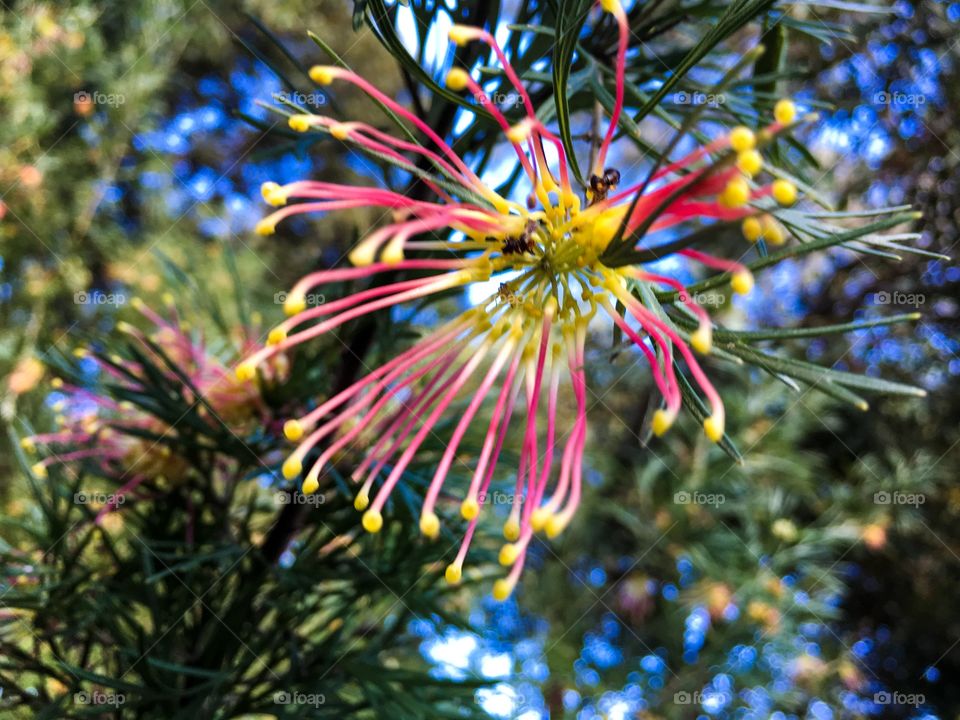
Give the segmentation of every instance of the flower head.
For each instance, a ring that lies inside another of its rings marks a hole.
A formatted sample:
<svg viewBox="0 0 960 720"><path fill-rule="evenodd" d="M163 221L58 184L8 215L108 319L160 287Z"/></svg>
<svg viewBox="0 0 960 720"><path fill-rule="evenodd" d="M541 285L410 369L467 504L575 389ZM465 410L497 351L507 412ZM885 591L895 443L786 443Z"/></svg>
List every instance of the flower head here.
<svg viewBox="0 0 960 720"><path fill-rule="evenodd" d="M263 185L263 198L278 209L259 223L258 232L271 234L281 220L295 214L373 206L393 211L395 221L368 234L348 255L354 267L312 272L297 283L287 299L287 319L275 329L272 344L249 356L237 376L251 379L264 361L369 313L484 282L509 271L510 277L476 306L452 318L360 380L284 426L288 438L298 444L282 468L287 479L303 476L303 492L316 492L331 460L357 443L368 447L352 477L359 485L355 503L367 531L380 531L389 497L413 459L457 399L464 399L421 506L420 529L431 538L442 529L436 509L462 440L486 401L493 407L459 512L469 523L460 549L447 571L447 579L457 583L513 417L518 415L522 441L512 506L503 531L507 539L499 560L511 570L493 589L498 599L508 597L518 580L533 533L556 537L570 522L581 499L583 454L587 438L585 351L589 322L605 315L643 352L664 402L651 421L656 435L667 431L678 415L682 398L672 359L680 355L711 407L703 431L715 443L724 435L724 407L695 355L712 350L712 323L706 311L687 297L679 280L647 271L639 264L610 262L611 244L628 242L642 227L648 234L692 221L741 222L749 240L784 238L778 224L759 208L796 201L796 188L787 180L759 183L765 167L759 147L795 119L793 103L780 101L774 122L757 133L743 126L660 168L645 181L627 179L606 162L623 108L628 28L626 16L617 0L602 0L602 9L613 15L619 27L615 103L586 188L575 189L563 142L537 118L530 96L493 36L483 29L454 25L449 36L456 43L483 42L492 49L524 105L526 118L511 124L466 69L454 68L446 79L451 91L466 91L491 114L514 151L530 186L526 202L515 202L485 185L465 161L427 123L356 74L339 67L314 67L309 74L320 85L343 81L358 87L422 133L424 144L396 138L365 123L314 115L294 115L288 124L296 131L322 131L418 174L438 200L418 200L384 189L311 181ZM699 325L691 334L681 331L638 300L633 288L643 284L677 290ZM398 270L413 273L413 279L391 280L309 309L305 295L321 284L364 279ZM750 293L754 279L743 264L686 247L677 254L729 275L734 292ZM571 393L575 414L569 427L557 428L560 390ZM430 163L436 173L422 173L409 157Z"/></svg>
<svg viewBox="0 0 960 720"><path fill-rule="evenodd" d="M117 325L137 347L142 359L98 355L81 348L73 353L85 362L86 374L96 375L97 382L65 381L58 377L52 380L52 405L58 430L21 438L21 447L29 453L44 456L31 466L33 474L45 478L51 465L71 466L81 464L101 477L120 483L110 502L103 506L96 518L99 523L106 514L124 502L124 497L148 480L179 481L189 473L192 463L171 450L175 427L130 401L117 399L118 392L109 391L100 383L105 380L123 393L131 392L149 396L152 373L159 373L185 394L183 399L206 423L226 423L240 432L263 421L266 410L256 386L240 381L229 366L208 350L200 334L191 330L178 314L171 298L167 298L167 315L157 313L135 297L131 305L153 326L147 333L123 321ZM251 353L260 347L242 335L240 352ZM264 369L275 374L283 373L283 358L276 359Z"/></svg>

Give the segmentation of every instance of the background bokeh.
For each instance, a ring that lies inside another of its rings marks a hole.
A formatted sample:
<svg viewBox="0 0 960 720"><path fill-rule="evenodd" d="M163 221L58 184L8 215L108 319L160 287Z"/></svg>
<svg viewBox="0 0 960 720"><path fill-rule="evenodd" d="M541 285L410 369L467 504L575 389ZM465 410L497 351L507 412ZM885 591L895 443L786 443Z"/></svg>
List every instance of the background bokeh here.
<svg viewBox="0 0 960 720"><path fill-rule="evenodd" d="M761 375L711 367L728 407L730 430L746 461L739 466L706 442L691 421L664 439L648 440L642 424L651 399L649 377L627 354L602 350L592 370L589 493L575 524L559 541L535 546L527 574L511 601L495 604L478 585L400 610L407 587L370 581L344 611L358 618L356 638L395 620L390 636L369 652L373 662L452 682L491 716L514 718L753 717L960 717L960 617L955 609L960 567L956 378L960 373L957 293L960 269L935 254L954 255L960 235L960 139L957 128L960 3L900 0L891 7L827 1L785 6L792 23L783 90L822 112L822 121L802 137L822 168L816 188L850 209L911 204L924 213L916 226L928 256L907 255L896 261L841 251L783 264L761 276L753 296L721 303L723 320L739 326L816 326L917 310L919 321L787 344L790 354L829 366L921 385L927 398L874 398L865 413ZM250 313L269 325L281 316L282 293L309 267L337 261L376 217L364 210L291 222L270 239L251 233L264 211L258 186L310 176L355 182L403 182L334 143L305 141L265 107L285 100L343 117L377 118L373 104L356 92L312 88L302 70L325 55L305 34L313 30L358 72L407 102L426 102L427 94L345 2L157 2L99 3L4 3L0 33L0 375L4 376L0 414L11 435L0 440L0 478L5 550L24 546L23 528L39 521L13 438L50 423L58 400L42 358L106 341L135 296L158 306L167 292L201 324L233 323ZM438 80L450 61L442 35L453 11L475 19L492 10L485 4L415 4L422 16L390 4L390 20L411 54ZM472 147L486 143L455 108L438 107L434 119ZM280 560L303 578L304 588L279 584L275 593L306 592L318 564L302 565L294 542ZM755 44L761 29L749 26L721 47L717 66ZM722 3L679 3L688 34ZM316 371L335 373L338 347L321 350ZM498 6L500 33L528 4ZM488 153L485 172L505 180L512 169ZM360 330L347 342L360 355L378 343ZM2 685L27 666L10 659L0 674ZM261 472L248 481L268 491L278 479ZM7 630L21 621L5 602L0 592ZM378 613L366 599L378 595L390 602ZM656 57L662 38L643 50Z"/></svg>

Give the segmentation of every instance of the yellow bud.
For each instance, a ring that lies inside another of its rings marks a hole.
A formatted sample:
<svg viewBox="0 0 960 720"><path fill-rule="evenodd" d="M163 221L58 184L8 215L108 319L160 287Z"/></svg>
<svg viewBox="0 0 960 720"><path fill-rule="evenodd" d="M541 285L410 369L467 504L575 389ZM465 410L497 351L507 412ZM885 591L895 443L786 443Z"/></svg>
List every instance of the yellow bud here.
<svg viewBox="0 0 960 720"><path fill-rule="evenodd" d="M243 362L236 366L235 372L237 379L244 382L253 380L256 376L256 369L255 365L249 362Z"/></svg>
<svg viewBox="0 0 960 720"><path fill-rule="evenodd" d="M712 330L710 326L705 323L701 323L697 330L691 334L690 342L692 347L699 353L704 355L710 353L712 346Z"/></svg>
<svg viewBox="0 0 960 720"><path fill-rule="evenodd" d="M446 84L449 89L455 92L460 92L467 88L469 79L469 75L464 69L456 67L450 70L446 78Z"/></svg>
<svg viewBox="0 0 960 720"><path fill-rule="evenodd" d="M28 437L23 437L20 441L20 446L26 453L32 454L36 452L36 446L32 438Z"/></svg>
<svg viewBox="0 0 960 720"><path fill-rule="evenodd" d="M337 68L330 66L318 66L320 65L311 67L309 74L311 80L319 85L323 86L331 84L333 81Z"/></svg>
<svg viewBox="0 0 960 720"><path fill-rule="evenodd" d="M434 539L439 535L440 527L440 522L438 516L432 512L425 512L420 519L420 529L423 534L429 538Z"/></svg>
<svg viewBox="0 0 960 720"><path fill-rule="evenodd" d="M756 146L756 137L752 130L743 126L738 126L731 131L729 138L731 147L735 152L739 153L751 150Z"/></svg>
<svg viewBox="0 0 960 720"><path fill-rule="evenodd" d="M375 247L369 243L362 242L349 253L348 257L351 263L357 267L364 267L373 263L375 258Z"/></svg>
<svg viewBox="0 0 960 720"><path fill-rule="evenodd" d="M530 519L531 528L536 532L540 532L546 525L551 515L549 508L541 507L534 510Z"/></svg>
<svg viewBox="0 0 960 720"><path fill-rule="evenodd" d="M551 515L545 526L546 534L551 539L556 537L565 529L567 522L566 518L561 514Z"/></svg>
<svg viewBox="0 0 960 720"><path fill-rule="evenodd" d="M403 246L404 240L403 236L398 236L391 240L384 249L381 255L381 261L387 264L394 265L401 263L404 259L404 253Z"/></svg>
<svg viewBox="0 0 960 720"><path fill-rule="evenodd" d="M58 389L62 388L64 383L62 379L63 378L55 377L51 380L50 384L53 389Z"/></svg>
<svg viewBox="0 0 960 720"><path fill-rule="evenodd" d="M746 295L754 288L754 279L752 273L748 270L744 269L735 273L731 280L731 286L734 292L740 295Z"/></svg>
<svg viewBox="0 0 960 720"><path fill-rule="evenodd" d="M751 242L757 242L763 234L763 231L761 223L756 217L746 217L742 224L742 231L745 238Z"/></svg>
<svg viewBox="0 0 960 720"><path fill-rule="evenodd" d="M317 477L311 475L307 477L303 483L302 488L303 494L308 495L315 493L319 487L319 483Z"/></svg>
<svg viewBox="0 0 960 720"><path fill-rule="evenodd" d="M41 463L35 463L31 468L32 473L39 478L43 479L47 477L48 475L47 469L45 465Z"/></svg>
<svg viewBox="0 0 960 720"><path fill-rule="evenodd" d="M772 194L774 198L780 205L787 206L791 205L797 200L797 188L792 182L782 179L777 179L772 184Z"/></svg>
<svg viewBox="0 0 960 720"><path fill-rule="evenodd" d="M267 340L267 345L277 345L287 338L287 333L283 328L277 327L270 330Z"/></svg>
<svg viewBox="0 0 960 720"><path fill-rule="evenodd" d="M479 503L474 497L468 497L461 503L461 514L463 518L469 521L477 517L479 513Z"/></svg>
<svg viewBox="0 0 960 720"><path fill-rule="evenodd" d="M371 533L375 533L379 532L383 524L383 519L381 513L373 508L365 512L362 518L362 524L365 530Z"/></svg>
<svg viewBox="0 0 960 720"><path fill-rule="evenodd" d="M369 505L369 496L365 491L361 491L356 497L354 501L354 506L357 511L360 512L364 511Z"/></svg>
<svg viewBox="0 0 960 720"><path fill-rule="evenodd" d="M516 545L512 543L504 544L499 553L499 561L502 566L510 566L516 561L519 556L519 550Z"/></svg>
<svg viewBox="0 0 960 720"><path fill-rule="evenodd" d="M724 434L724 424L722 419L714 415L712 415L705 419L703 426L705 433L712 442L719 443Z"/></svg>
<svg viewBox="0 0 960 720"><path fill-rule="evenodd" d="M268 217L260 220L255 227L255 233L262 236L267 236L275 234L276 222Z"/></svg>
<svg viewBox="0 0 960 720"><path fill-rule="evenodd" d="M774 116L777 122L784 125L788 125L795 120L797 113L795 104L790 99L781 99L776 104L774 108Z"/></svg>
<svg viewBox="0 0 960 720"><path fill-rule="evenodd" d="M511 127L506 133L507 138L513 143L518 144L523 143L529 136L531 132L531 128L529 124L525 122L521 122Z"/></svg>
<svg viewBox="0 0 960 720"><path fill-rule="evenodd" d="M658 437L664 435L672 425L675 419L673 415L664 409L658 409L653 416L651 425L653 433Z"/></svg>
<svg viewBox="0 0 960 720"><path fill-rule="evenodd" d="M304 435L304 429L301 423L295 419L290 419L284 423L283 430L285 436L289 441L296 442Z"/></svg>
<svg viewBox="0 0 960 720"><path fill-rule="evenodd" d="M750 187L746 180L742 177L735 177L730 180L722 192L720 198L721 204L727 207L732 208L740 207L746 204L750 198Z"/></svg>
<svg viewBox="0 0 960 720"><path fill-rule="evenodd" d="M280 185L274 182L264 182L261 187L261 194L265 202L273 206L281 206L285 204L287 199L285 193Z"/></svg>
<svg viewBox="0 0 960 720"><path fill-rule="evenodd" d="M330 126L330 135L336 139L343 141L349 137L350 129L348 125L342 123L338 123Z"/></svg>
<svg viewBox="0 0 960 720"><path fill-rule="evenodd" d="M456 564L450 564L445 571L445 578L448 583L454 585L460 582L462 575L462 570L460 565Z"/></svg>
<svg viewBox="0 0 960 720"><path fill-rule="evenodd" d="M503 535L508 541L513 542L519 538L520 532L520 526L518 521L513 518L509 518L503 527Z"/></svg>
<svg viewBox="0 0 960 720"><path fill-rule="evenodd" d="M509 598L513 590L513 584L505 579L499 579L494 584L492 593L494 598L498 601L504 601Z"/></svg>
<svg viewBox="0 0 960 720"><path fill-rule="evenodd" d="M297 115L293 115L288 118L288 126L293 130L297 132L307 132L310 128L310 117L306 115L301 114Z"/></svg>
<svg viewBox="0 0 960 720"><path fill-rule="evenodd" d="M307 303L305 295L301 294L295 294L291 293L284 299L284 313L288 316L294 316L306 309Z"/></svg>
<svg viewBox="0 0 960 720"><path fill-rule="evenodd" d="M786 237L782 227L771 215L767 215L762 218L763 236L766 241L772 245L777 246L784 244Z"/></svg>
<svg viewBox="0 0 960 720"><path fill-rule="evenodd" d="M763 169L763 159L760 153L755 150L747 150L738 154L736 163L738 168L745 174L752 177L758 174Z"/></svg>
<svg viewBox="0 0 960 720"><path fill-rule="evenodd" d="M282 474L285 479L291 480L299 476L302 470L302 462L297 456L291 456L282 464Z"/></svg>
<svg viewBox="0 0 960 720"><path fill-rule="evenodd" d="M615 14L620 7L620 3L619 0L601 0L600 4L603 10L608 13Z"/></svg>
<svg viewBox="0 0 960 720"><path fill-rule="evenodd" d="M476 37L477 32L475 28L463 25L453 25L448 32L449 39L455 44L459 46L462 46Z"/></svg>

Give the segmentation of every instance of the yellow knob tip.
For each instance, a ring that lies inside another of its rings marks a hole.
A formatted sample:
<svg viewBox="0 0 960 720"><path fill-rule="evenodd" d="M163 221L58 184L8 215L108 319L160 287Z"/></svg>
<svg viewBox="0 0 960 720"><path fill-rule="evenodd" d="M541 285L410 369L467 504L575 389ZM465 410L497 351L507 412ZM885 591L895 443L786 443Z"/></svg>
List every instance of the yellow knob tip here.
<svg viewBox="0 0 960 720"><path fill-rule="evenodd" d="M370 533L376 533L381 530L383 523L383 519L381 513L373 508L365 512L362 519L362 524L365 530Z"/></svg>
<svg viewBox="0 0 960 720"><path fill-rule="evenodd" d="M745 295L750 293L754 286L754 279L752 273L748 270L742 270L737 272L732 276L731 283L731 287L736 294Z"/></svg>
<svg viewBox="0 0 960 720"><path fill-rule="evenodd" d="M502 602L508 599L512 593L514 585L505 579L499 579L494 584L492 593L494 598L498 601Z"/></svg>
<svg viewBox="0 0 960 720"><path fill-rule="evenodd" d="M301 439L304 433L303 425L297 419L290 419L285 422L283 428L284 435L288 441L296 442Z"/></svg>
<svg viewBox="0 0 960 720"><path fill-rule="evenodd" d="M287 338L287 333L283 328L277 327L270 330L267 340L267 344L271 346L276 345L280 343Z"/></svg>
<svg viewBox="0 0 960 720"><path fill-rule="evenodd" d="M438 516L432 512L428 512L423 514L420 520L420 529L422 533L433 540L439 536L440 526L440 522Z"/></svg>
<svg viewBox="0 0 960 720"><path fill-rule="evenodd" d="M724 435L724 424L722 419L715 416L714 414L705 419L703 426L706 435L713 443L719 443Z"/></svg>
<svg viewBox="0 0 960 720"><path fill-rule="evenodd" d="M518 521L512 518L507 520L503 527L503 535L507 541L514 542L520 537L520 526Z"/></svg>
<svg viewBox="0 0 960 720"><path fill-rule="evenodd" d="M651 424L653 433L659 437L664 435L672 425L674 421L674 415L663 409L658 409L653 416Z"/></svg>
<svg viewBox="0 0 960 720"><path fill-rule="evenodd" d="M742 226L742 232L745 238L751 242L757 242L763 235L763 230L761 222L755 217L749 217L744 219Z"/></svg>
<svg viewBox="0 0 960 720"><path fill-rule="evenodd" d="M332 83L337 72L337 68L330 66L322 66L318 65L312 67L309 71L309 75L312 81L319 85L324 86Z"/></svg>
<svg viewBox="0 0 960 720"><path fill-rule="evenodd" d="M739 153L751 150L756 146L756 136L752 130L744 126L738 126L731 131L729 138L731 147L735 152Z"/></svg>
<svg viewBox="0 0 960 720"><path fill-rule="evenodd" d="M479 513L479 502L474 498L466 498L461 505L461 514L463 518L469 521L475 519Z"/></svg>
<svg viewBox="0 0 960 720"><path fill-rule="evenodd" d="M356 497L354 501L354 506L357 511L362 512L368 507L369 503L369 495L365 492L360 492Z"/></svg>
<svg viewBox="0 0 960 720"><path fill-rule="evenodd" d="M41 463L35 463L31 468L32 473L39 478L43 479L47 477L48 475L47 469L45 465Z"/></svg>
<svg viewBox="0 0 960 720"><path fill-rule="evenodd" d="M772 184L771 191L774 198L781 206L788 206L793 205L797 198L797 189L795 184L790 181L782 179L777 179Z"/></svg>
<svg viewBox="0 0 960 720"><path fill-rule="evenodd" d="M691 336L691 346L699 353L704 355L709 354L712 348L712 330L710 326L706 324L701 324L695 332Z"/></svg>
<svg viewBox="0 0 960 720"><path fill-rule="evenodd" d="M512 543L509 543L502 546L499 555L499 561L502 566L510 566L516 561L519 556L519 550L516 545Z"/></svg>
<svg viewBox="0 0 960 720"><path fill-rule="evenodd" d="M460 92L468 87L469 75L463 68L452 68L448 73L446 79L446 84L449 89L455 92Z"/></svg>
<svg viewBox="0 0 960 720"><path fill-rule="evenodd" d="M317 478L313 476L309 476L304 482L302 486L302 490L303 494L308 495L315 493L319 488L319 482Z"/></svg>
<svg viewBox="0 0 960 720"><path fill-rule="evenodd" d="M455 585L459 583L462 577L462 568L456 564L450 564L445 571L445 578L448 583L452 585Z"/></svg>
<svg viewBox="0 0 960 720"><path fill-rule="evenodd" d="M783 125L788 125L796 119L797 114L797 110L794 102L788 99L781 99L776 104L774 108L774 116L777 122Z"/></svg>
<svg viewBox="0 0 960 720"><path fill-rule="evenodd" d="M237 379L243 382L247 382L253 380L256 376L256 367L252 363L246 362L241 362L236 368L235 372Z"/></svg>
<svg viewBox="0 0 960 720"><path fill-rule="evenodd" d="M307 132L310 128L311 123L308 115L299 114L297 115L293 115L288 118L288 126L293 130L297 132Z"/></svg>
<svg viewBox="0 0 960 720"><path fill-rule="evenodd" d="M294 456L290 456L282 465L282 472L284 479L291 480L299 476L302 470L302 463L300 459Z"/></svg>

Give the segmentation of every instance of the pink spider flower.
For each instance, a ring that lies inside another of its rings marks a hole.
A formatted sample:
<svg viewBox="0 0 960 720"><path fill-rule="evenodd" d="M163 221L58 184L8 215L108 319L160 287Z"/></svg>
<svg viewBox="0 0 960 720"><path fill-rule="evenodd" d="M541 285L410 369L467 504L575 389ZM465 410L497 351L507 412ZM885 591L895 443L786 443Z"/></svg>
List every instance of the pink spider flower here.
<svg viewBox="0 0 960 720"><path fill-rule="evenodd" d="M31 454L44 450L44 457L31 467L37 477L46 478L50 466L83 463L105 478L119 478L122 483L111 495L112 499L99 510L96 522L115 509L146 480L163 478L174 483L182 479L190 470L189 462L173 453L167 444L136 434L144 432L163 437L172 430L165 422L128 402L115 400L100 389L74 385L55 377L51 386L63 396L54 403L58 430L21 438L21 447ZM206 404L222 421L240 431L262 421L266 409L257 389L237 379L230 366L210 353L201 337L193 336L167 297L168 315L163 317L136 298L131 303L153 327L149 335L123 321L117 324L119 328L141 343L141 348L171 380L179 384L181 379L166 367L145 340L153 342L190 381L206 403L184 387L186 401L198 405L198 413L209 417ZM136 379L145 376L140 363L117 356L102 358L79 348L74 354L92 361L101 377L130 390L144 389ZM241 354L253 353L259 347L244 331L240 344ZM286 358L280 357L269 365L268 372L282 375Z"/></svg>
<svg viewBox="0 0 960 720"><path fill-rule="evenodd" d="M554 538L569 524L580 502L583 482L582 462L587 436L584 354L588 323L598 312L606 314L645 355L664 404L652 417L653 432L663 435L678 416L682 398L671 358L679 354L712 408L703 430L716 443L724 434L724 405L695 357L711 350L711 320L684 292L685 304L699 321L698 329L687 336L639 302L630 288L638 282L684 291L679 281L633 266L607 267L600 258L619 230L628 237L657 209L650 233L693 220L742 221L746 237L783 242L780 226L750 205L770 196L785 206L796 201L796 186L782 178L763 185L754 180L764 169L755 133L743 126L656 171L651 181L620 188L619 171L604 166L624 105L625 64L629 32L626 15L617 0L600 3L619 25L615 104L583 200L574 189L562 141L538 119L529 94L490 32L454 25L449 38L458 45L477 40L490 46L523 103L527 117L512 126L468 72L453 68L446 80L452 91L468 90L501 127L531 185L527 203L515 203L484 184L466 162L426 123L360 76L341 67L313 66L309 76L321 86L340 81L354 85L413 126L427 139L423 144L394 137L367 124L314 115L293 115L288 122L295 131L317 130L413 169L409 154L430 161L437 175L420 174L439 200L418 200L384 189L311 181L263 185L264 200L281 208L258 223L259 234L271 235L279 221L296 214L373 206L393 211L394 221L364 237L349 255L354 267L311 272L296 284L284 305L288 318L270 333L268 344L237 367L238 378L252 380L264 362L363 315L485 281L507 270L515 275L476 306L457 315L363 378L284 426L287 439L299 443L281 469L288 480L299 477L312 450L323 447L302 480L303 493L316 492L325 469L338 454L357 445L368 449L351 478L360 485L355 501L366 531L380 531L385 504L419 449L458 398L469 399L446 443L423 502L419 528L433 539L441 530L436 508L463 437L487 399L494 405L460 510L468 525L458 553L445 572L450 583L457 583L514 413L525 418L513 503L506 523L500 561L511 570L493 586L495 598L508 598L517 583L533 533L541 531ZM395 271L414 271L421 276L378 285L308 309L305 295L322 284L363 279ZM708 267L730 273L733 290L744 295L752 289L753 276L742 264L688 248L679 253ZM759 133L766 140L795 121L794 103L783 99L775 108L775 121ZM559 434L557 411L560 387L570 387L575 411L571 426ZM452 230L463 234L464 240L447 239ZM628 216L631 199L644 191ZM545 146L553 148L554 162L549 161Z"/></svg>

